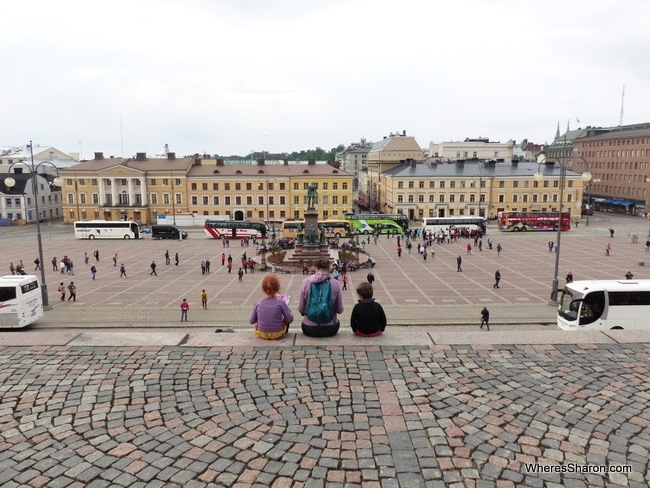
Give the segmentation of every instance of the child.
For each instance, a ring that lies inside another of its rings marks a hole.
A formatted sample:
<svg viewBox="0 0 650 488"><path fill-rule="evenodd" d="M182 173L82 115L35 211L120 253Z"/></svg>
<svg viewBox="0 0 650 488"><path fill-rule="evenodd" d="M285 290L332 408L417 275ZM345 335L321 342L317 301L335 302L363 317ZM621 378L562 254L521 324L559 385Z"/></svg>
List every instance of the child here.
<svg viewBox="0 0 650 488"><path fill-rule="evenodd" d="M239 282L242 282L243 280L243 273L244 275L242 268L240 267L238 271L238 276Z"/></svg>
<svg viewBox="0 0 650 488"><path fill-rule="evenodd" d="M262 281L262 290L266 294L266 298L259 300L254 306L250 316L249 323L255 325L255 332L260 338L274 340L283 337L288 331L289 325L294 319L292 312L288 309L288 303L291 297L287 297L279 296L280 284L278 277L274 274L269 274L264 277Z"/></svg>
<svg viewBox="0 0 650 488"><path fill-rule="evenodd" d="M371 284L367 282L362 282L357 287L357 293L359 297L359 301L353 308L350 321L351 327L355 335L366 337L380 336L385 329L387 322L385 313L381 305L373 300L373 288Z"/></svg>
<svg viewBox="0 0 650 488"><path fill-rule="evenodd" d="M206 310L207 310L207 292L203 289L200 295L200 297L203 309Z"/></svg>

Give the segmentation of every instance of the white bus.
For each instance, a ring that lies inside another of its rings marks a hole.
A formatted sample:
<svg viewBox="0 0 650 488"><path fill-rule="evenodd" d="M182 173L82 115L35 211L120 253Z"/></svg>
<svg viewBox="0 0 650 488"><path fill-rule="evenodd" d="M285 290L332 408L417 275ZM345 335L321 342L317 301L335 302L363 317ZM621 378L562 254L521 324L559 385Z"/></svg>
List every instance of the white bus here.
<svg viewBox="0 0 650 488"><path fill-rule="evenodd" d="M558 309L557 327L564 330L598 330L621 329L650 329L650 280L592 280L588 281L577 281L567 284L564 290L558 290L561 294L561 300Z"/></svg>
<svg viewBox="0 0 650 488"><path fill-rule="evenodd" d="M140 229L138 223L131 221L118 221L93 220L89 221L74 221L74 227L75 237L79 239L108 239L112 238L121 239L137 239L141 237Z"/></svg>
<svg viewBox="0 0 650 488"><path fill-rule="evenodd" d="M443 232L448 235L455 230L479 231L483 234L485 234L487 229L486 227L485 218L478 216L455 216L451 217L423 217L422 232L432 232L436 234Z"/></svg>
<svg viewBox="0 0 650 488"><path fill-rule="evenodd" d="M38 278L33 275L7 275L0 278L0 328L16 328L25 327L29 325L42 317L44 313L43 309L42 292Z"/></svg>

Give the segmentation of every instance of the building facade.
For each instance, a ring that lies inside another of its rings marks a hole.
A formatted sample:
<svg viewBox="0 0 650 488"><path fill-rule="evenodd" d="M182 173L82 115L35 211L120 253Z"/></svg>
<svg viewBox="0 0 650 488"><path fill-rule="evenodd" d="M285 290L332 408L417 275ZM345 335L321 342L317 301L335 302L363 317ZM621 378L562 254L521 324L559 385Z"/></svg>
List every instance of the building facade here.
<svg viewBox="0 0 650 488"><path fill-rule="evenodd" d="M367 173L367 157L374 144L363 139L357 143L353 143L344 150L336 155L336 161L340 164L340 168L344 171L353 175L353 190L356 191L359 187L359 177L360 173Z"/></svg>
<svg viewBox="0 0 650 488"><path fill-rule="evenodd" d="M588 133L583 137L572 141L574 146L572 168L576 171L589 171L592 175L592 180L588 187L587 204L593 204L596 210L625 213L634 215L647 213L650 206L650 124L627 126L615 128L603 133Z"/></svg>
<svg viewBox="0 0 650 488"><path fill-rule="evenodd" d="M470 159L475 160L495 160L508 163L512 162L514 143L489 142L489 138L467 138L463 141L453 142L430 143L429 148L428 155L430 159L437 159L443 161L456 161L461 159L466 160Z"/></svg>
<svg viewBox="0 0 650 488"><path fill-rule="evenodd" d="M96 153L95 158L60 172L65 181L62 191L64 203L63 213L65 222L94 219L115 220L132 220L147 224L156 223L159 217L190 216L218 216L238 220L280 221L293 218L302 218L306 207L306 187L311 183L316 184L319 191L319 203L317 207L321 218L337 218L352 210L352 175L340 170L336 164L316 164L314 160L304 164L289 164L267 165L263 159L254 164L224 164L223 159L178 158L171 152L164 158L148 158L145 153L138 153L135 158L104 158L102 153Z"/></svg>
<svg viewBox="0 0 650 488"><path fill-rule="evenodd" d="M551 162L544 164L529 162L517 163L473 162L440 163L429 161L419 165L416 161L407 161L382 173L382 185L386 190L386 210L390 213L403 213L411 219L420 219L424 217L443 217L465 215L479 215L494 219L500 211L539 212L558 212L560 207L561 169ZM583 185L582 175L568 170L562 196L563 208L571 210L571 215L580 215L579 205L582 199ZM532 176L539 170L544 177L541 182L535 181Z"/></svg>

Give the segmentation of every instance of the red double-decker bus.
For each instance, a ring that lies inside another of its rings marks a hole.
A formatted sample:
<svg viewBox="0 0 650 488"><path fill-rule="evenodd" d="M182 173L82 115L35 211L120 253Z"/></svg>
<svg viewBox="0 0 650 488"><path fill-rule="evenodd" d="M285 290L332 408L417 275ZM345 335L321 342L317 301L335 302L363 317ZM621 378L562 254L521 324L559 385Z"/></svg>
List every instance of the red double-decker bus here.
<svg viewBox="0 0 650 488"><path fill-rule="evenodd" d="M559 212L521 212L503 211L498 213L498 228L502 231L518 232L525 231L558 231ZM571 217L569 211L563 211L561 221L561 230L564 231L570 230L571 226Z"/></svg>

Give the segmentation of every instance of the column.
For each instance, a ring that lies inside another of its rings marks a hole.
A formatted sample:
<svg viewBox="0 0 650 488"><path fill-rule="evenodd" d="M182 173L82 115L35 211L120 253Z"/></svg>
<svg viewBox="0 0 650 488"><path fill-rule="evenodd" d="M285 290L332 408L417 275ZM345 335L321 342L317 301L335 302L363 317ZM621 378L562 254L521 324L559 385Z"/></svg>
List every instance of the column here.
<svg viewBox="0 0 650 488"><path fill-rule="evenodd" d="M134 189L133 178L128 178L127 181L128 200L128 204L132 207L135 203L135 198Z"/></svg>
<svg viewBox="0 0 650 488"><path fill-rule="evenodd" d="M145 207L146 205L147 207L147 196L146 181L146 177L141 177L140 180L141 201L141 206Z"/></svg>
<svg viewBox="0 0 650 488"><path fill-rule="evenodd" d="M113 206L117 206L119 201L118 198L116 179L117 178L110 178L111 182L112 207Z"/></svg>
<svg viewBox="0 0 650 488"><path fill-rule="evenodd" d="M106 201L105 180L103 178L99 178L98 180L99 188L99 206L104 206L106 203Z"/></svg>
<svg viewBox="0 0 650 488"><path fill-rule="evenodd" d="M7 218L6 205L6 199L5 195L0 195L0 218Z"/></svg>

